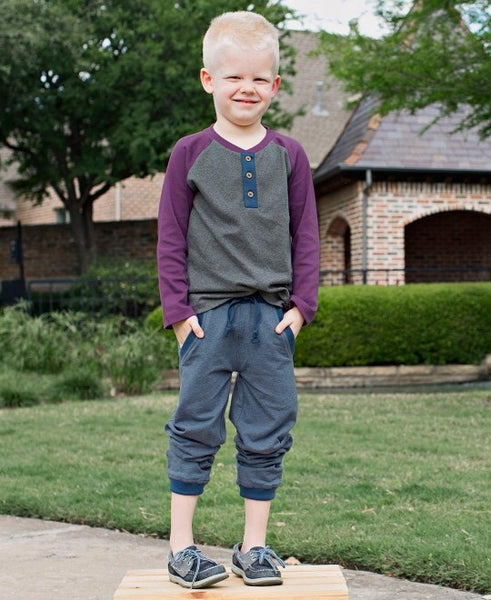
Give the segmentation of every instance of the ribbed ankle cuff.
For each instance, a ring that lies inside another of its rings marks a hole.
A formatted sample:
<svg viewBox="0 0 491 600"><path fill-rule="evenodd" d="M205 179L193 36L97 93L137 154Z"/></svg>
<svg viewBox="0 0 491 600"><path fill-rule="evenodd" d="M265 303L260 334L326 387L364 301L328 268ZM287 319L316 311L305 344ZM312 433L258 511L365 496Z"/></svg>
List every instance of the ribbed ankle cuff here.
<svg viewBox="0 0 491 600"><path fill-rule="evenodd" d="M175 493L183 495L199 495L203 493L204 488L204 484L191 483L170 479L170 490Z"/></svg>
<svg viewBox="0 0 491 600"><path fill-rule="evenodd" d="M275 489L248 488L243 486L239 486L240 492L240 496L247 499L269 501L267 500L272 500L275 496Z"/></svg>

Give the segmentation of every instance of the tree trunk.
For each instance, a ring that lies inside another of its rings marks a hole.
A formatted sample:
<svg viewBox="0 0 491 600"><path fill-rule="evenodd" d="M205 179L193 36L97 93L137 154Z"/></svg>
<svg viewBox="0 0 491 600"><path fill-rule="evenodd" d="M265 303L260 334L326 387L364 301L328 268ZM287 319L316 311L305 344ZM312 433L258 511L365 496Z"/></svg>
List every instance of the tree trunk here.
<svg viewBox="0 0 491 600"><path fill-rule="evenodd" d="M93 218L92 204L89 205L85 204L83 210L77 209L69 211L72 230L76 248L78 263L78 270L79 274L83 274L94 260L97 254L94 223Z"/></svg>

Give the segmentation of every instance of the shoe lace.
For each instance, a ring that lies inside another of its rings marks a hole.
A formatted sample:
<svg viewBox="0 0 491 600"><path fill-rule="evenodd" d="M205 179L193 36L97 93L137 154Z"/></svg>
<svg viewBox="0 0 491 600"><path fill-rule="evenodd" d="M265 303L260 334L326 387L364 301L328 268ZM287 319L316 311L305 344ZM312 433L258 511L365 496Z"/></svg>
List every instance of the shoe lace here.
<svg viewBox="0 0 491 600"><path fill-rule="evenodd" d="M283 561L269 546L265 546L256 550L253 550L254 554L257 558L260 564L264 564L266 562L272 564L273 559L274 560L285 569L286 565Z"/></svg>
<svg viewBox="0 0 491 600"><path fill-rule="evenodd" d="M200 569L201 562L205 557L199 549L195 548L187 548L181 552L181 559L186 559L191 565L195 560L196 562L193 578L191 582L191 590L198 576Z"/></svg>

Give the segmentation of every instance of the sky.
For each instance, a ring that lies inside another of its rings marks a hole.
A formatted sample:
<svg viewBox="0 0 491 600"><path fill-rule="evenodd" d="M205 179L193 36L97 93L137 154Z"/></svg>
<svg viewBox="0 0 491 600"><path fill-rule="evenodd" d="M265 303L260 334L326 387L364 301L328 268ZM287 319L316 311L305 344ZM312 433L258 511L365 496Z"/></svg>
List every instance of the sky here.
<svg viewBox="0 0 491 600"><path fill-rule="evenodd" d="M290 28L295 29L305 29L315 31L322 29L332 33L347 34L349 30L349 20L358 19L362 34L372 37L379 37L389 31L383 28L383 23L374 14L378 0L283 0L283 4L293 9L299 14L306 15L302 22L291 21ZM408 12L414 0L405 0L403 5ZM393 8L393 2L387 0L386 4L389 8Z"/></svg>
<svg viewBox="0 0 491 600"><path fill-rule="evenodd" d="M376 0L284 0L283 4L295 10L300 14L306 15L302 23L291 22L290 27L296 29L308 29L316 31L322 29L333 33L348 34L350 19L359 19L360 30L363 34L373 37L378 37L384 32L378 19L374 16Z"/></svg>

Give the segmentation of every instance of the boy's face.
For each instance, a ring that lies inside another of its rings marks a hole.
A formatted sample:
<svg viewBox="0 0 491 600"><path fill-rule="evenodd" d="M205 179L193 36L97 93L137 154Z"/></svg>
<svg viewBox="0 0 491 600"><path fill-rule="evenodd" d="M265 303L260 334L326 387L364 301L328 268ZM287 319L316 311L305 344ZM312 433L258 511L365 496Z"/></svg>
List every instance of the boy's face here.
<svg viewBox="0 0 491 600"><path fill-rule="evenodd" d="M236 46L228 45L217 49L213 65L210 69L202 68L201 73L201 81L205 91L213 95L217 119L216 123L226 121L230 124L240 127L249 127L258 124L271 103L278 90L280 83L280 77L274 73L274 59L271 52L252 50L245 51Z"/></svg>

